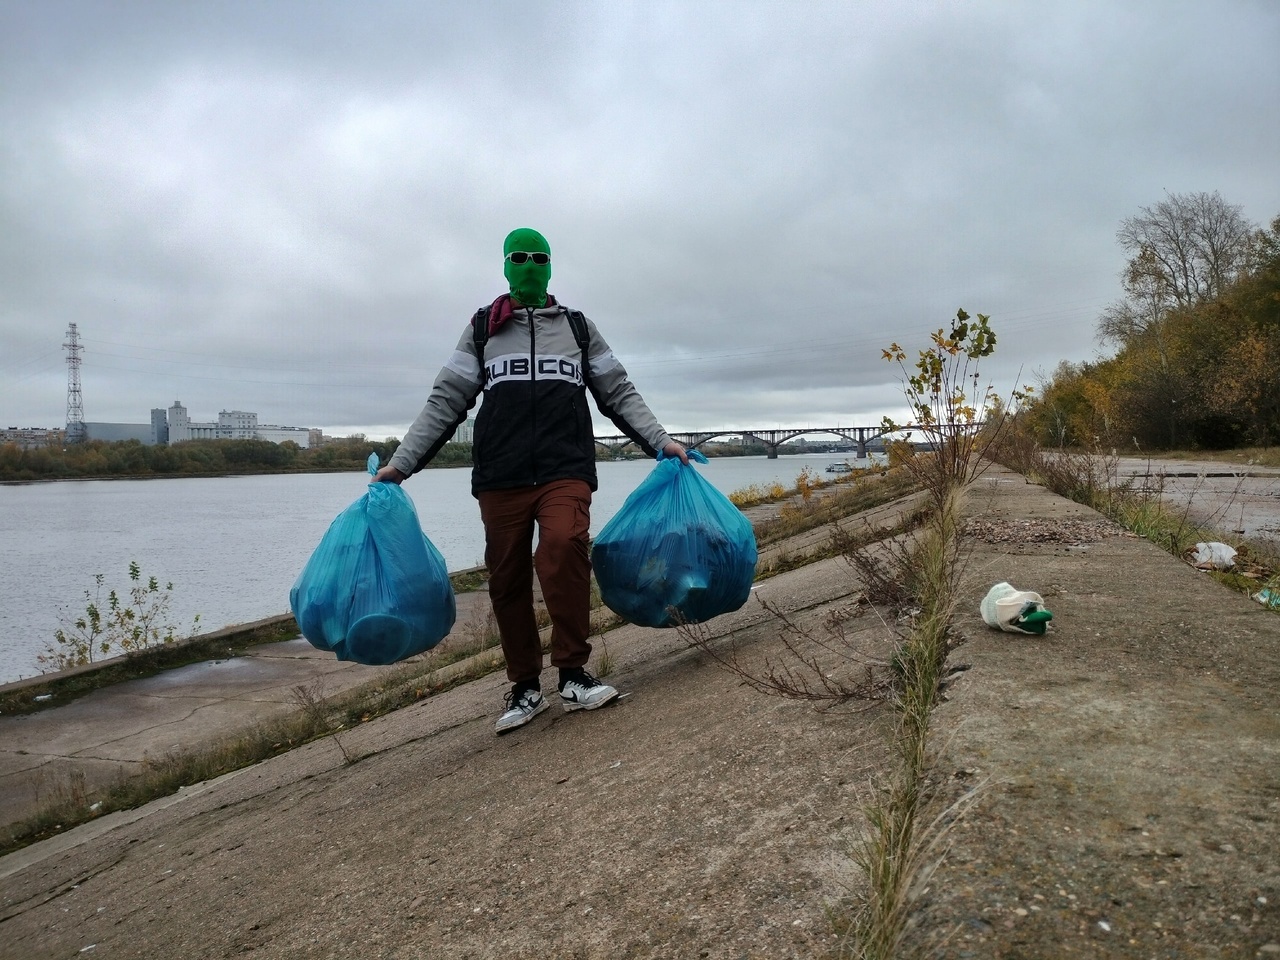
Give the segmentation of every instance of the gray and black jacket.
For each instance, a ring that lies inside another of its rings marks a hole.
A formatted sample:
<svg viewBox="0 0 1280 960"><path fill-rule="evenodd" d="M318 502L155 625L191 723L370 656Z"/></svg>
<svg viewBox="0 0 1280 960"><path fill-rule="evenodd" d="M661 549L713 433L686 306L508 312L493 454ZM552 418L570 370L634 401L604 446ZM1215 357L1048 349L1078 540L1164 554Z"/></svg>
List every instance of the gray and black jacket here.
<svg viewBox="0 0 1280 960"><path fill-rule="evenodd" d="M651 457L671 440L629 379L625 369L589 319L588 377L582 376L582 351L573 334L564 305L552 304L542 308L518 307L483 347L483 369L470 324L435 381L429 398L389 462L406 476L423 468L455 433L483 390L484 399L476 418L473 445L472 492L538 485L561 479L580 479L597 489L594 432L586 398L588 385L600 411Z"/></svg>

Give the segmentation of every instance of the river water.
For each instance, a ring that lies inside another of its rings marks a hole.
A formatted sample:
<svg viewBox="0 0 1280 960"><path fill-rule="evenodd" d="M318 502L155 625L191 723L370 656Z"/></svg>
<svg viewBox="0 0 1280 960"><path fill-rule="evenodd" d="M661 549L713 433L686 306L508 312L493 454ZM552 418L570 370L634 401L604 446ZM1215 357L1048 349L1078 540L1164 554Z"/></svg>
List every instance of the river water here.
<svg viewBox="0 0 1280 960"><path fill-rule="evenodd" d="M143 574L173 585L169 620L185 631L198 613L201 633L288 612L289 589L334 517L365 492L367 474L354 473L123 481L76 481L0 486L0 684L40 673L37 659L65 619L84 614L84 591L94 589L94 574L105 574L104 589L129 590L129 562L137 561ZM451 572L483 563L483 533L476 504L470 493L470 467L421 471L403 486L415 503L425 533L442 553ZM806 465L825 478L827 465L845 455L793 455L770 460L763 457L721 458L696 468L723 493L777 481L789 488ZM599 463L599 486L592 503L594 536L653 467L644 460Z"/></svg>

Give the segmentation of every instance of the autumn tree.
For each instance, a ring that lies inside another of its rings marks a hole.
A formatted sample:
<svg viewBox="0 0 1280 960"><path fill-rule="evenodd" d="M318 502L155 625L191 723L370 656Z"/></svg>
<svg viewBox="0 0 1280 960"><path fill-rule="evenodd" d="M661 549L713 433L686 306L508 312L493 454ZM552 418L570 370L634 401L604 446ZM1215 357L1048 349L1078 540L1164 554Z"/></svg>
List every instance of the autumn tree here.
<svg viewBox="0 0 1280 960"><path fill-rule="evenodd" d="M1126 298L1105 310L1098 328L1099 339L1126 345L1142 335L1159 334L1172 311L1200 304L1220 296L1230 284L1250 270L1261 237L1257 225L1244 218L1241 207L1226 202L1217 192L1167 195L1166 199L1123 221L1116 238L1129 257L1121 278Z"/></svg>
<svg viewBox="0 0 1280 960"><path fill-rule="evenodd" d="M1280 437L1280 269L1280 216L1271 221L1270 230L1258 232L1252 273L1234 284L1219 304L1221 316L1214 328L1201 331L1208 337L1216 332L1222 343L1218 362L1212 365L1206 393L1208 405L1216 414L1237 418L1251 441L1266 447Z"/></svg>
<svg viewBox="0 0 1280 960"><path fill-rule="evenodd" d="M1122 221L1116 237L1128 258L1121 276L1125 297L1105 310L1098 324L1098 339L1120 345L1129 376L1125 404L1136 420L1135 436L1160 446L1175 447L1196 432L1188 427L1200 414L1191 402L1201 390L1189 354L1200 352L1185 336L1189 319L1193 324L1201 307L1219 300L1228 289L1252 270L1262 232L1242 215L1242 208L1227 203L1217 192L1166 195L1166 199Z"/></svg>
<svg viewBox="0 0 1280 960"><path fill-rule="evenodd" d="M1060 364L1050 377L1043 377L1039 397L1019 417L1035 440L1048 446L1170 448L1180 445L1220 450L1248 442L1269 446L1280 437L1280 225L1278 216L1267 230L1256 230L1216 194L1198 194L1190 198L1174 197L1126 222L1120 237L1131 253L1124 275L1126 298L1109 309L1099 325L1100 338L1118 343L1116 356L1090 365ZM1203 223L1194 230L1172 215L1176 208L1201 216ZM1203 248L1197 261L1188 254L1197 236ZM1228 257L1225 237L1236 237L1235 253ZM1167 241L1173 257L1162 254L1156 241Z"/></svg>

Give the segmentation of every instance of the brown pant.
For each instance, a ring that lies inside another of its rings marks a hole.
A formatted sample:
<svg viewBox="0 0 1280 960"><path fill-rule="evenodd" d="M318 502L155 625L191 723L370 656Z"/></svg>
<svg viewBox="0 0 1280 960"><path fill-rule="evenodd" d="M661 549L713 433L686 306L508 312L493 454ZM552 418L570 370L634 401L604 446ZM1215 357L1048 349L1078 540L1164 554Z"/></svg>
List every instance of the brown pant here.
<svg viewBox="0 0 1280 960"><path fill-rule="evenodd" d="M481 492L478 499L486 536L485 559L489 574L489 592L501 638L509 680L514 683L537 682L544 664L534 609L532 576L535 564L543 597L552 623L551 664L564 669L584 666L590 657L590 598L589 511L592 491L586 481L567 479L536 486ZM532 544L535 525L539 534L536 555Z"/></svg>

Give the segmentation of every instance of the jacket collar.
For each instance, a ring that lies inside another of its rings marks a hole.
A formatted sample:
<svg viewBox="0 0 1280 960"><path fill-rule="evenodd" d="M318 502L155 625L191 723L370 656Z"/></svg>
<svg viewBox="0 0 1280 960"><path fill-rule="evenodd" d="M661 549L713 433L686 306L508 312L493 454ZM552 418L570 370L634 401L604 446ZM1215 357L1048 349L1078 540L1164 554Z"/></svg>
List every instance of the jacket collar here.
<svg viewBox="0 0 1280 960"><path fill-rule="evenodd" d="M507 322L517 309L510 294L503 294L494 300L489 311L488 333L490 337ZM547 302L544 308L558 306L554 296L548 294Z"/></svg>

